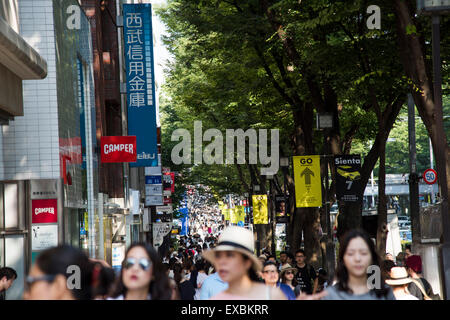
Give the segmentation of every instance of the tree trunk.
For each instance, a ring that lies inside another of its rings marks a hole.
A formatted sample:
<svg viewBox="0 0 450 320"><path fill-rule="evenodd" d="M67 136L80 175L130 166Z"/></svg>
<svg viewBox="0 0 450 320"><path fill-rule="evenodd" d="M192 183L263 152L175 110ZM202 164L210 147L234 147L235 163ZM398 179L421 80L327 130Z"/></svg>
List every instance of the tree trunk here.
<svg viewBox="0 0 450 320"><path fill-rule="evenodd" d="M304 244L305 254L307 258L307 262L312 264L317 268L321 264L322 260L319 234L320 222L320 216L318 208L302 208L302 211L304 211L305 222L303 226Z"/></svg>
<svg viewBox="0 0 450 320"><path fill-rule="evenodd" d="M418 112L422 120L426 127L434 149L435 150L437 138L436 133L435 113L436 113L433 95L433 85L431 77L432 72L429 64L427 64L426 57L419 35L423 32L416 23L411 9L406 1L399 0L395 0L394 4L394 8L397 19L397 33L399 41L399 49L402 62L406 75L412 81L410 91L413 96ZM446 179L450 198L450 147L446 145L446 159L445 163L447 170L447 175ZM418 32L407 35L406 31L407 26L415 26Z"/></svg>

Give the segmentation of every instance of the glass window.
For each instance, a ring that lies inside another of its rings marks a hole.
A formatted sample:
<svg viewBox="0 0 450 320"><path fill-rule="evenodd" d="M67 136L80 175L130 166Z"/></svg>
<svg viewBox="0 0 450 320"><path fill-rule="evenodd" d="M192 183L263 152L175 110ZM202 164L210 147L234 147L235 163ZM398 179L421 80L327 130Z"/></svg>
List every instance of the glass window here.
<svg viewBox="0 0 450 320"><path fill-rule="evenodd" d="M12 286L7 290L6 295L6 300L17 300L22 299L23 295L24 286L25 270L25 257L24 253L25 249L25 239L23 235L13 235L5 237L5 265L14 269L17 273L18 278L14 281Z"/></svg>
<svg viewBox="0 0 450 320"><path fill-rule="evenodd" d="M18 200L18 187L17 183L4 183L4 202L5 224L5 229L19 229L19 223Z"/></svg>

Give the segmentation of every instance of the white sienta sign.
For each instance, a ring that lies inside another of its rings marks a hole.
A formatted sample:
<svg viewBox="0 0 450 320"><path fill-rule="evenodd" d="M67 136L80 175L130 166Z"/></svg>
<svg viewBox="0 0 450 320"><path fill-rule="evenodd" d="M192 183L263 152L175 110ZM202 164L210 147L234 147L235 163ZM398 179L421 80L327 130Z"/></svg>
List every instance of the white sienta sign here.
<svg viewBox="0 0 450 320"><path fill-rule="evenodd" d="M39 251L54 247L58 245L58 227L57 223L52 225L32 225L32 251Z"/></svg>

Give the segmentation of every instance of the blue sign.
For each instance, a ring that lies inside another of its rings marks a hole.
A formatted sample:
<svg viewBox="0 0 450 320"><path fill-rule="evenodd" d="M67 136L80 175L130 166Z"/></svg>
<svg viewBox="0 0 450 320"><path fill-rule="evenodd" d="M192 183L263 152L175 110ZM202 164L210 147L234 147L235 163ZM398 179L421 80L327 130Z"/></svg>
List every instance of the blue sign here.
<svg viewBox="0 0 450 320"><path fill-rule="evenodd" d="M162 184L162 177L160 176L145 176L145 184L151 185L152 184Z"/></svg>
<svg viewBox="0 0 450 320"><path fill-rule="evenodd" d="M181 228L180 235L187 235L189 232L189 226L188 222L189 212L187 207L186 207L179 209L179 211L182 215L181 222L182 226Z"/></svg>
<svg viewBox="0 0 450 320"><path fill-rule="evenodd" d="M124 41L126 73L128 116L128 136L136 136L137 161L134 163L130 163L130 167L151 167L158 166L157 132L156 121L156 110L154 64L152 30L152 15L151 4L123 4L124 30Z"/></svg>

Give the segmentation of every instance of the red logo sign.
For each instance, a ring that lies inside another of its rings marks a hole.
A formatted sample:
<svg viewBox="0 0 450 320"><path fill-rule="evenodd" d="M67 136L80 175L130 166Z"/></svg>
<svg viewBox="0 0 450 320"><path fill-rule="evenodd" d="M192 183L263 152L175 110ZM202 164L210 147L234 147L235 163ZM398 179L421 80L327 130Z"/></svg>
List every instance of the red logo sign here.
<svg viewBox="0 0 450 320"><path fill-rule="evenodd" d="M165 190L170 190L173 194L174 192L174 187L175 173L171 172L169 173L164 173L163 178L164 191Z"/></svg>
<svg viewBox="0 0 450 320"><path fill-rule="evenodd" d="M426 183L430 185L434 184L437 180L437 173L435 170L431 169L427 169L423 174L423 178Z"/></svg>
<svg viewBox="0 0 450 320"><path fill-rule="evenodd" d="M39 200L32 200L32 224L41 223L57 223L57 199L41 199Z"/></svg>
<svg viewBox="0 0 450 320"><path fill-rule="evenodd" d="M106 136L101 138L101 163L117 163L132 162L136 162L137 158L136 145L136 136Z"/></svg>

